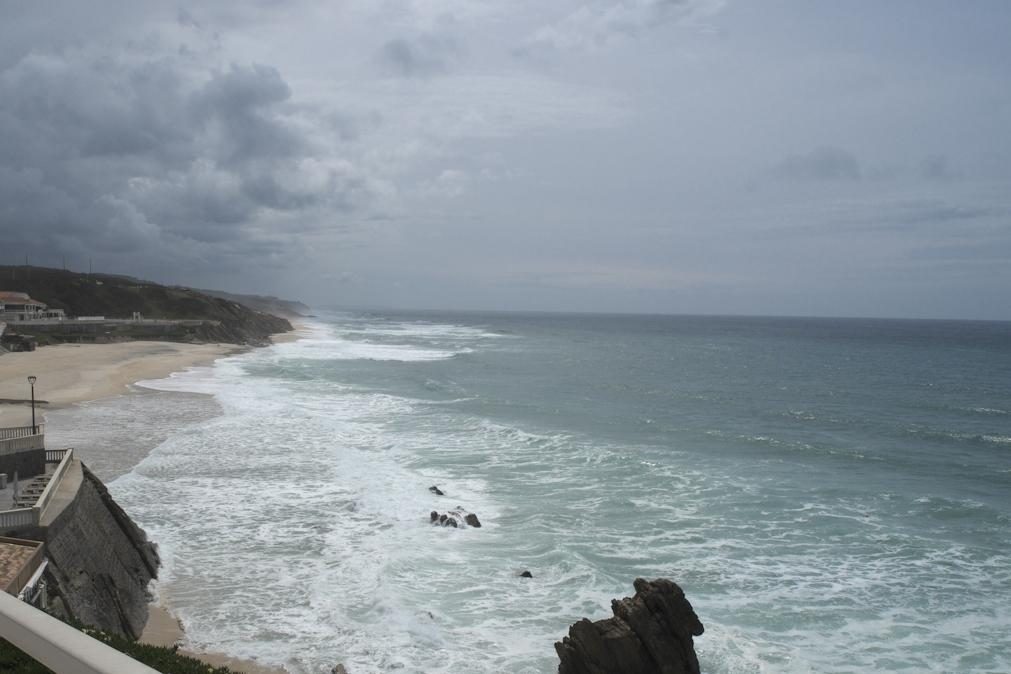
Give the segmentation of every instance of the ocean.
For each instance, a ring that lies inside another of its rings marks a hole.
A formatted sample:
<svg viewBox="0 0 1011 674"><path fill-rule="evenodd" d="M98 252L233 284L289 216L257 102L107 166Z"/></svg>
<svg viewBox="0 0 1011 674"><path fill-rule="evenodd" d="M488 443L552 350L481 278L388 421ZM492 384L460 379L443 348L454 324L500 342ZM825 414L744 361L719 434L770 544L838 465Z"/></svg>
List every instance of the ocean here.
<svg viewBox="0 0 1011 674"><path fill-rule="evenodd" d="M547 673L558 666L553 645L576 619L609 617L611 599L631 595L634 577L669 577L682 586L707 630L696 642L703 671L712 674L832 672L1011 672L1011 323L719 317L359 312L321 315L303 340L234 356L145 386L160 391L213 395L214 414L194 410L198 397L159 393L74 412L119 419L120 443L157 425L158 445L139 465L110 484L114 496L159 544L165 565L157 590L183 620L193 645L286 666L292 672L327 672L340 661L352 672ZM483 528L432 527L428 513L458 507L478 514Z"/></svg>

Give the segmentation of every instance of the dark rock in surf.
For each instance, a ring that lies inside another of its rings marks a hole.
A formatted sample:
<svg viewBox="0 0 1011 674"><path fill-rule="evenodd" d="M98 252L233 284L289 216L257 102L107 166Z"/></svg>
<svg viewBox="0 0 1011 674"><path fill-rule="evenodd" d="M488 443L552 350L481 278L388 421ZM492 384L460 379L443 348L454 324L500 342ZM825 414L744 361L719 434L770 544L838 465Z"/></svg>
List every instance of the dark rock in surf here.
<svg viewBox="0 0 1011 674"><path fill-rule="evenodd" d="M436 511L431 511L430 516L430 521L434 523L435 522L439 519L439 513Z"/></svg>
<svg viewBox="0 0 1011 674"><path fill-rule="evenodd" d="M532 573L528 570L524 570L523 572L519 574L519 577L524 578L533 578L533 577Z"/></svg>
<svg viewBox="0 0 1011 674"><path fill-rule="evenodd" d="M704 628L680 587L668 579L649 581L640 578L633 581L637 593L632 597L612 601L613 618L594 622L584 619L572 625L567 636L554 645L560 660L558 674L701 674L693 643L693 636L703 635Z"/></svg>
<svg viewBox="0 0 1011 674"><path fill-rule="evenodd" d="M470 513L465 516L464 520L469 526L477 528L481 528L481 524L476 514Z"/></svg>
<svg viewBox="0 0 1011 674"><path fill-rule="evenodd" d="M443 491L438 488L439 487L434 485L430 487L429 486L429 491L438 496L442 496L445 495Z"/></svg>

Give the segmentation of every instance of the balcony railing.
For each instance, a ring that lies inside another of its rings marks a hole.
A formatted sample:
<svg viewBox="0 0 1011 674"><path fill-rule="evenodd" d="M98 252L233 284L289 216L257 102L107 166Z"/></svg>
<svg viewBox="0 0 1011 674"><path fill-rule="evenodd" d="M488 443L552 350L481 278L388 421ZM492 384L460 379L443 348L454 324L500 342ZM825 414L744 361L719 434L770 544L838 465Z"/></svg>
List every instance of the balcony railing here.
<svg viewBox="0 0 1011 674"><path fill-rule="evenodd" d="M57 673L92 674L159 674L155 670L143 664L6 593L0 592L0 636L43 665Z"/></svg>
<svg viewBox="0 0 1011 674"><path fill-rule="evenodd" d="M23 438L39 435L44 435L44 424L39 424L34 426L4 427L0 429L0 440L7 440Z"/></svg>
<svg viewBox="0 0 1011 674"><path fill-rule="evenodd" d="M32 506L0 511L0 532L26 527L39 526L46 509L54 498L62 480L71 466L74 458L74 453L72 447L61 450L47 450L47 456L52 451L54 458L59 454L59 463L50 478L44 489Z"/></svg>

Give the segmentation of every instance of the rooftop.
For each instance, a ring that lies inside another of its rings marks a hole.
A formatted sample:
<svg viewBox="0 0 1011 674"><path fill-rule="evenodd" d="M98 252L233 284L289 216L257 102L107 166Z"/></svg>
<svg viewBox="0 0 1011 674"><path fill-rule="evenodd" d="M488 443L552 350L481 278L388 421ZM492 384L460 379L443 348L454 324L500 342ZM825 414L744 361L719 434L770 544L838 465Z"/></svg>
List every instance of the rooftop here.
<svg viewBox="0 0 1011 674"><path fill-rule="evenodd" d="M13 301L22 302L31 300L30 296L26 293L10 291L0 291L0 301Z"/></svg>
<svg viewBox="0 0 1011 674"><path fill-rule="evenodd" d="M41 545L40 542L0 537L0 591L11 586L12 582L16 580L25 568Z"/></svg>

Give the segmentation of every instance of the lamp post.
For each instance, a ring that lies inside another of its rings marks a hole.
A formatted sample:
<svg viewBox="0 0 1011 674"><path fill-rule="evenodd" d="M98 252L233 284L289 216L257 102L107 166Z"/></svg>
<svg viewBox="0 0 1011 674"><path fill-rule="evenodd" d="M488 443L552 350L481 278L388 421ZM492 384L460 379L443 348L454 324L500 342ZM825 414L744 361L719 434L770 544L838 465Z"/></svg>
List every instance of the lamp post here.
<svg viewBox="0 0 1011 674"><path fill-rule="evenodd" d="M28 376L28 381L31 387L32 418L32 423L33 435L37 434L37 430L35 410L35 403L34 386L37 380L37 376Z"/></svg>

